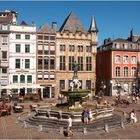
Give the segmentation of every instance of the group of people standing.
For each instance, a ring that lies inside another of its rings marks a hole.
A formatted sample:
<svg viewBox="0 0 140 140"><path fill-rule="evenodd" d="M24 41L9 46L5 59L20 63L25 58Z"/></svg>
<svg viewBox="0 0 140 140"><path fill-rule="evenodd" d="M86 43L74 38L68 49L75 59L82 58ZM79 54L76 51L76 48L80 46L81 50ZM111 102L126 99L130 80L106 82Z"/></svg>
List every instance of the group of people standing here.
<svg viewBox="0 0 140 140"><path fill-rule="evenodd" d="M90 108L90 110L87 108L85 108L82 112L81 116L81 120L82 122L87 124L91 121L93 121L93 116L91 110Z"/></svg>

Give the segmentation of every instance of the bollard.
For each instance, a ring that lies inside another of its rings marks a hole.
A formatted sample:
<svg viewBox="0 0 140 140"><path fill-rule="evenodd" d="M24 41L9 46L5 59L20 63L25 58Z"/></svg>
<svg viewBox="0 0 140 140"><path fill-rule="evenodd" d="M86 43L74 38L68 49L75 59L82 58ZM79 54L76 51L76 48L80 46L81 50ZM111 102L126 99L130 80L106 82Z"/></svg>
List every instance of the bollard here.
<svg viewBox="0 0 140 140"><path fill-rule="evenodd" d="M16 119L16 123L19 123L20 117L21 116L17 116Z"/></svg>
<svg viewBox="0 0 140 140"><path fill-rule="evenodd" d="M61 121L62 117L62 111L59 111L60 119Z"/></svg>
<svg viewBox="0 0 140 140"><path fill-rule="evenodd" d="M48 116L49 119L50 117L50 110L47 110Z"/></svg>
<svg viewBox="0 0 140 140"><path fill-rule="evenodd" d="M60 134L63 135L64 129L63 127L60 127Z"/></svg>
<svg viewBox="0 0 140 140"><path fill-rule="evenodd" d="M86 136L87 132L87 128L85 126L83 129L83 132Z"/></svg>
<svg viewBox="0 0 140 140"><path fill-rule="evenodd" d="M125 128L124 123L125 122L121 121L121 128L125 129L123 128Z"/></svg>
<svg viewBox="0 0 140 140"><path fill-rule="evenodd" d="M30 117L31 115L29 111L27 116Z"/></svg>
<svg viewBox="0 0 140 140"><path fill-rule="evenodd" d="M105 124L105 131L108 132L109 132L108 128L108 124Z"/></svg>
<svg viewBox="0 0 140 140"><path fill-rule="evenodd" d="M24 121L24 128L27 128L27 123L28 122Z"/></svg>
<svg viewBox="0 0 140 140"><path fill-rule="evenodd" d="M39 132L43 131L43 126L41 125L39 125L39 129L38 130Z"/></svg>

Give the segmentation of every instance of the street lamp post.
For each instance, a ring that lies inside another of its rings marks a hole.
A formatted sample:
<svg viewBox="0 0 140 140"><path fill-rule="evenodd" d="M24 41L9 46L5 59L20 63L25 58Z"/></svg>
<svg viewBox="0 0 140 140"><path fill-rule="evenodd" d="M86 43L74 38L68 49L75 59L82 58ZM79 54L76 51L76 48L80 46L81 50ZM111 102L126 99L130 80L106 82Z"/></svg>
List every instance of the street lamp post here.
<svg viewBox="0 0 140 140"><path fill-rule="evenodd" d="M132 85L132 94L134 94L135 96L136 92L136 84L134 82Z"/></svg>
<svg viewBox="0 0 140 140"><path fill-rule="evenodd" d="M120 96L121 94L120 95L120 90L121 86L120 83L117 83L117 95Z"/></svg>
<svg viewBox="0 0 140 140"><path fill-rule="evenodd" d="M103 81L101 81L100 92L101 92L101 96L105 95L104 94L104 91L106 87L106 86Z"/></svg>

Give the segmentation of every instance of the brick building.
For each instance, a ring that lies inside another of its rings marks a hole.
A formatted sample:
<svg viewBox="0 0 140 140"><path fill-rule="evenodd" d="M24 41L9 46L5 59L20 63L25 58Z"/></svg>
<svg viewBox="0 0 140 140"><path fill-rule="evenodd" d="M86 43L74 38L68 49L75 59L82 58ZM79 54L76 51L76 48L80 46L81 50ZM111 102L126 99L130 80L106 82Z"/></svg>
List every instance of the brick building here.
<svg viewBox="0 0 140 140"><path fill-rule="evenodd" d="M36 83L41 85L45 87L46 88L41 89L41 97L44 98L54 98L55 96L55 92L56 92L55 88L56 80L56 69L55 71L56 63L56 22L53 22L52 24L52 28L49 27L47 23L41 26L37 32L37 43L36 60Z"/></svg>

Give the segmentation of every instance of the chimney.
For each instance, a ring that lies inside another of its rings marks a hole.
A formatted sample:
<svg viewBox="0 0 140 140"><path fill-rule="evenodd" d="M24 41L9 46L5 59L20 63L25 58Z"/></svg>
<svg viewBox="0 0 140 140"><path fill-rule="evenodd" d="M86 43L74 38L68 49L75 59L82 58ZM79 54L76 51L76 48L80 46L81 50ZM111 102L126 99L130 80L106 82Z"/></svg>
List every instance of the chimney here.
<svg viewBox="0 0 140 140"><path fill-rule="evenodd" d="M56 31L57 26L57 22L52 22L52 30Z"/></svg>
<svg viewBox="0 0 140 140"><path fill-rule="evenodd" d="M105 39L104 41L104 45L106 45L108 41L108 39Z"/></svg>
<svg viewBox="0 0 140 140"><path fill-rule="evenodd" d="M130 39L133 43L134 41L134 36L133 27L132 30L130 32Z"/></svg>

